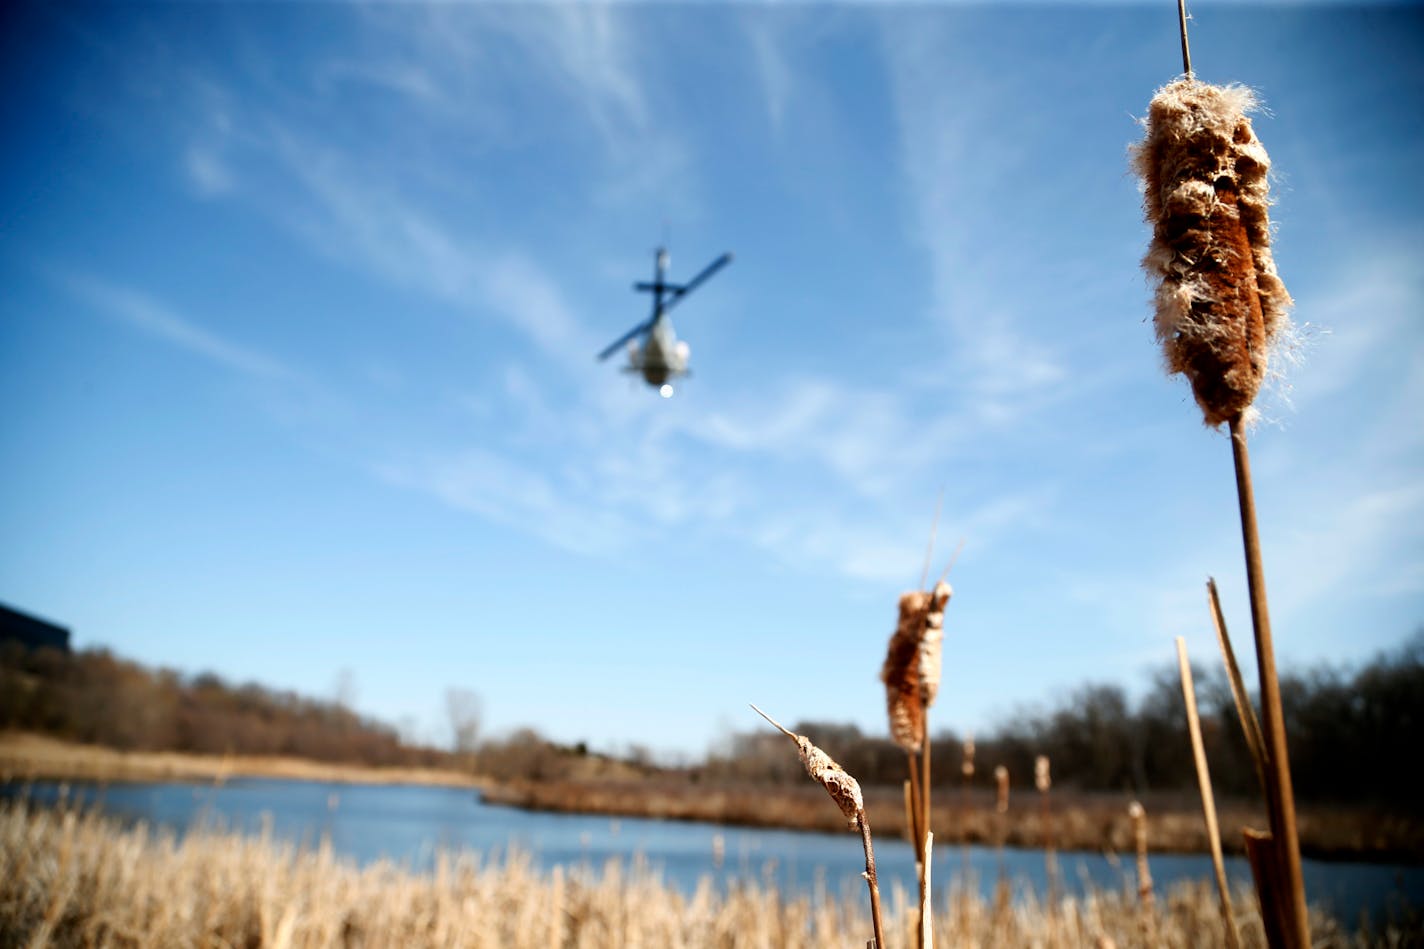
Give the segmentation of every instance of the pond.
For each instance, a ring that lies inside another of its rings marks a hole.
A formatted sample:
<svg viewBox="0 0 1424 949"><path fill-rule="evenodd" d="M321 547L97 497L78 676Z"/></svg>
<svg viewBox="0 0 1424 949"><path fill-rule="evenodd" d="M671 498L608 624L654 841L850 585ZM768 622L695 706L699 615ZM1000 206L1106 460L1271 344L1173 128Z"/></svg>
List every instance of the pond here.
<svg viewBox="0 0 1424 949"><path fill-rule="evenodd" d="M168 783L98 785L43 783L2 786L0 797L24 796L46 807L62 800L99 809L126 822L143 821L182 832L204 826L255 834L267 828L276 839L313 847L327 839L335 853L362 864L385 858L418 872L429 868L439 850L473 850L494 861L511 852L526 852L539 868L587 866L599 870L609 859L641 859L669 885L689 892L708 874L722 884L768 881L790 894L839 893L861 887L864 862L859 835L726 827L703 823L537 812L486 804L470 789L414 786L362 785L266 779L233 779L220 786ZM1349 924L1366 912L1375 923L1398 914L1402 906L1424 907L1424 867L1304 860L1307 897ZM1046 894L1048 877L1043 851L954 846L938 842L932 875L938 900L967 879L988 897L1004 872L1020 896ZM1133 860L1082 851L1056 854L1061 889L1077 893L1087 887L1136 889ZM912 850L903 840L882 838L874 844L882 889L888 893L897 880L909 893L916 887ZM1183 880L1210 880L1210 860L1204 855L1152 855L1149 868L1159 891ZM1251 875L1243 858L1227 858L1227 872L1233 883L1248 883Z"/></svg>

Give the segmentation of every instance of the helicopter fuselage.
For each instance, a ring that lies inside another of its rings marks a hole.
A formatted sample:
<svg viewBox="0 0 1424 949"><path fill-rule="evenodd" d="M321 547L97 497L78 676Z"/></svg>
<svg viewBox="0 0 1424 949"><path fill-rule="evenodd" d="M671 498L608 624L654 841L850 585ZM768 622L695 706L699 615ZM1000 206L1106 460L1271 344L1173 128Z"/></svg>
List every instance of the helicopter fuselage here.
<svg viewBox="0 0 1424 949"><path fill-rule="evenodd" d="M660 387L670 379L687 375L690 347L686 342L678 339L669 317L663 315L656 319L641 347L636 340L629 343L629 363L625 371L640 373L650 386Z"/></svg>

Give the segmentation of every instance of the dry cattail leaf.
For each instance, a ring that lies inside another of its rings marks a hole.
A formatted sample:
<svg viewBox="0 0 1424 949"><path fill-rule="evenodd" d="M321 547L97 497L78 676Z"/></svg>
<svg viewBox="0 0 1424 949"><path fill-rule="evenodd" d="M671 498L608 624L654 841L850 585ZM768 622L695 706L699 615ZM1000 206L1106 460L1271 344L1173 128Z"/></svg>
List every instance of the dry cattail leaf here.
<svg viewBox="0 0 1424 949"><path fill-rule="evenodd" d="M1038 791L1043 792L1049 791L1051 787L1050 762L1048 756L1040 755L1035 758L1035 785Z"/></svg>
<svg viewBox="0 0 1424 949"><path fill-rule="evenodd" d="M754 710L794 742L798 748L800 759L808 775L823 786L848 820L849 828L854 831L860 828L864 806L862 793L858 782L805 736L793 733L753 704Z"/></svg>
<svg viewBox="0 0 1424 949"><path fill-rule="evenodd" d="M887 708L892 739L908 753L919 753L923 743L926 711L936 698L941 679L944 610L952 594L950 584L940 580L931 592L913 591L902 594L899 601L897 627L890 640L880 678L887 689Z"/></svg>
<svg viewBox="0 0 1424 949"><path fill-rule="evenodd" d="M1160 89L1150 103L1145 140L1134 149L1134 167L1145 183L1144 211L1155 232L1142 266L1157 282L1155 328L1165 354L1168 372L1186 374L1207 424L1213 427L1241 416L1252 403L1266 374L1268 353L1274 340L1289 324L1287 313L1292 301L1276 271L1270 247L1268 181L1269 159L1247 116L1257 105L1253 91L1243 86L1212 86L1187 76Z"/></svg>

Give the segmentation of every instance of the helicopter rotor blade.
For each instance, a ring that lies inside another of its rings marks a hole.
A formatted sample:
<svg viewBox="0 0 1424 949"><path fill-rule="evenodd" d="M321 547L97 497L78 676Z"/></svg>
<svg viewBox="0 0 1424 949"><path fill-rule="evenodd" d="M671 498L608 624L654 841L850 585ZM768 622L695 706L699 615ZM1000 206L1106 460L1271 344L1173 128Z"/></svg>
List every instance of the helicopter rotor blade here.
<svg viewBox="0 0 1424 949"><path fill-rule="evenodd" d="M669 309L726 265L732 261L733 256L730 252L724 254L711 263L700 273L690 281L676 290L664 306L664 310Z"/></svg>
<svg viewBox="0 0 1424 949"><path fill-rule="evenodd" d="M650 318L634 327L599 353L597 358L601 361L608 358L621 348L630 340L650 330L656 319Z"/></svg>

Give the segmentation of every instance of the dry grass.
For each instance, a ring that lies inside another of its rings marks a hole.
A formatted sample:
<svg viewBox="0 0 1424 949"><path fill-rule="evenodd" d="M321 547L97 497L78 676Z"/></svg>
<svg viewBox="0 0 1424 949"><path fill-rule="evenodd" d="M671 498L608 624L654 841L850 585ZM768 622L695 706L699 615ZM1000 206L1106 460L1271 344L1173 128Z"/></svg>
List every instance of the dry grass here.
<svg viewBox="0 0 1424 949"><path fill-rule="evenodd" d="M198 755L189 753L123 751L92 745L81 745L32 733L0 731L0 776L7 780L79 780L101 782L154 781L188 781L217 782L237 776L371 784L415 784L453 786L476 786L481 782L461 772L418 768L383 768L319 762L287 757Z"/></svg>
<svg viewBox="0 0 1424 949"><path fill-rule="evenodd" d="M646 867L609 864L601 872L537 871L526 856L492 866L469 854L441 854L429 874L415 874L387 862L359 868L323 848L304 852L266 837L243 837L196 830L182 839L141 825L127 830L97 815L30 809L20 803L0 808L0 946L330 946L611 947L863 947L869 923L862 893L816 900L786 896L764 885L735 885L723 893L707 877L689 897L668 886ZM934 925L942 945L1043 946L1051 925L1060 946L1144 946L1141 910L1129 892L1103 891L1048 907L1036 902L942 897ZM1218 904L1205 884L1173 890L1157 903L1155 919L1160 947L1223 946ZM1345 936L1334 922L1316 914L1313 921L1316 947L1418 944L1419 930ZM887 898L887 947L909 946L913 898L898 887ZM1259 920L1251 909L1237 915L1248 946L1263 946Z"/></svg>

